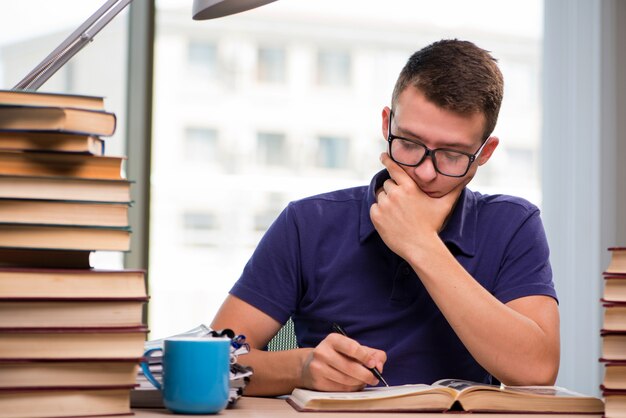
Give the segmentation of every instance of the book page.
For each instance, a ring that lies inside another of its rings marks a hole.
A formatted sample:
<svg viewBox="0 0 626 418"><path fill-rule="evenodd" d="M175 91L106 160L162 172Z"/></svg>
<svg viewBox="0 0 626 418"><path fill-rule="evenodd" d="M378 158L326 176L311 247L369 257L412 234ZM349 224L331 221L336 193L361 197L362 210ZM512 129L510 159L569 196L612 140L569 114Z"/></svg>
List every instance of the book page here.
<svg viewBox="0 0 626 418"><path fill-rule="evenodd" d="M583 397L587 396L562 387L554 386L509 386L503 385L499 386L457 379L444 379L434 383L434 385L439 385L448 387L460 391L468 392L470 391L485 390L509 392L509 393L513 392L521 395L536 396L565 397Z"/></svg>
<svg viewBox="0 0 626 418"><path fill-rule="evenodd" d="M433 385L436 386L442 386L450 388L456 390L460 392L466 390L472 389L491 390L500 391L500 386L492 385L487 384L459 379L443 379L435 382Z"/></svg>
<svg viewBox="0 0 626 418"><path fill-rule="evenodd" d="M408 385L385 387L369 387L357 392L322 392L304 389L294 389L292 395L304 401L314 399L337 400L361 400L380 399L403 396L427 391L437 389L432 386L423 384Z"/></svg>
<svg viewBox="0 0 626 418"><path fill-rule="evenodd" d="M509 386L503 385L503 390L510 392L516 392L527 395L543 396L560 397L585 397L588 395L581 394L562 387L554 386Z"/></svg>

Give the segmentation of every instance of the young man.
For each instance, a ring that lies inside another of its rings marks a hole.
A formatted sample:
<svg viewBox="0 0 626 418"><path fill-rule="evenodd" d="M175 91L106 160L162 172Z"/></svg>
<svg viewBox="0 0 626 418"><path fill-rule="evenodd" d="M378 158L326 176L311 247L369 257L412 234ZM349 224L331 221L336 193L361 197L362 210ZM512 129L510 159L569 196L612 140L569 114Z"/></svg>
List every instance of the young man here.
<svg viewBox="0 0 626 418"><path fill-rule="evenodd" d="M289 393L295 386L332 391L352 391L380 383L367 368L377 367L389 384L430 383L441 378L459 378L490 383L493 378L510 385L553 385L559 365L559 316L549 261L549 250L537 207L522 199L503 195L485 196L465 188L481 165L486 163L498 145L498 137L490 136L495 126L503 94L502 75L490 54L467 41L441 40L413 54L402 71L393 92L392 106L382 110L382 129L389 150L380 157L385 169L367 186L323 194L291 203L268 230L211 325L216 329L229 328L246 335L253 351L239 360L256 370L246 392L250 395L273 395ZM300 349L267 353L262 349L290 316L294 321ZM349 337L331 332L333 322L342 325Z"/></svg>

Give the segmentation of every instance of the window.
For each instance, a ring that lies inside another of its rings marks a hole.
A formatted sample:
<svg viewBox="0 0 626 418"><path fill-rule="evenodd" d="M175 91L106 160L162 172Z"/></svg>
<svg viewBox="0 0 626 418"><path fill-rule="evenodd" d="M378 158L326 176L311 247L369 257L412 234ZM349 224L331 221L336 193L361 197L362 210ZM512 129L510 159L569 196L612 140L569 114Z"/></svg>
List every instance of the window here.
<svg viewBox="0 0 626 418"><path fill-rule="evenodd" d="M286 141L285 135L280 133L259 132L257 135L257 165L264 166L286 166L288 163L288 159Z"/></svg>
<svg viewBox="0 0 626 418"><path fill-rule="evenodd" d="M192 212L185 212L183 215L184 230L198 230L203 231L212 230L216 229L216 217L212 213L200 212L190 211Z"/></svg>
<svg viewBox="0 0 626 418"><path fill-rule="evenodd" d="M258 79L260 82L271 83L284 83L286 80L286 54L284 48L276 47L260 47L258 50Z"/></svg>
<svg viewBox="0 0 626 418"><path fill-rule="evenodd" d="M194 75L213 79L217 77L218 64L217 55L217 49L216 45L210 42L194 41L190 41L188 45L188 59L191 70Z"/></svg>
<svg viewBox="0 0 626 418"><path fill-rule="evenodd" d="M533 183L533 182L538 181L535 160L535 152L533 149L516 147L510 147L506 149L507 153L508 172L512 181L525 184Z"/></svg>
<svg viewBox="0 0 626 418"><path fill-rule="evenodd" d="M210 232L217 230L217 218L214 213L199 211L186 211L182 213L183 231L183 242L185 246L204 246L211 245L214 240L214 236Z"/></svg>
<svg viewBox="0 0 626 418"><path fill-rule="evenodd" d="M539 91L539 75L537 71L537 64L533 62L521 62L512 59L511 61L504 61L500 62L500 67L503 72L507 74L507 79L505 83L505 97L514 96L519 100L520 106L524 106L530 109L537 104ZM527 88L527 86L534 86L534 88Z"/></svg>
<svg viewBox="0 0 626 418"><path fill-rule="evenodd" d="M274 221L281 211L286 202L284 196L280 193L266 193L264 197L264 202L254 215L254 230L258 232L265 232Z"/></svg>
<svg viewBox="0 0 626 418"><path fill-rule="evenodd" d="M336 169L343 169L348 168L349 158L349 138L333 136L318 136L317 167Z"/></svg>
<svg viewBox="0 0 626 418"><path fill-rule="evenodd" d="M317 55L317 80L319 85L333 87L342 87L349 86L351 78L351 59L350 55L347 51L335 50L320 50Z"/></svg>
<svg viewBox="0 0 626 418"><path fill-rule="evenodd" d="M216 129L200 128L188 128L185 130L184 145L184 156L186 161L197 162L214 163L218 161L218 138Z"/></svg>
<svg viewBox="0 0 626 418"><path fill-rule="evenodd" d="M502 142L488 163L480 168L471 188L488 194L508 193L530 198L535 204L540 193L538 180L528 183L502 182L508 171L509 147L533 150L536 160L540 134L540 81L543 1L539 0L480 0L480 6L460 0L391 0L355 8L353 1L320 0L272 3L266 7L212 21L194 22L184 2L157 0L156 48L152 154L150 272L152 298L149 305L151 337L156 338L209 322L248 260L262 234L289 201L341 188L365 185L382 167L378 158L386 143L381 132L380 110L388 104L396 77L412 52L441 38L467 38L493 53L502 65L506 85L513 82L517 85L507 91L496 131ZM184 81L170 75L175 72L184 74L180 57L190 48L190 42L213 46L210 52L197 52L221 71L211 84L194 81L192 92ZM183 223L174 221L191 208L214 215L217 229L197 231L206 245L180 246ZM524 177L540 179L535 163L532 168L520 170ZM190 278L183 291L180 284L171 282L173 274ZM183 158L173 160L172 155L183 155L199 154L193 165ZM215 155L211 161L200 161L207 155ZM269 195L281 196L273 204ZM182 292L178 299L171 296L174 291ZM179 127L199 129L193 132ZM201 129L215 130L213 135Z"/></svg>

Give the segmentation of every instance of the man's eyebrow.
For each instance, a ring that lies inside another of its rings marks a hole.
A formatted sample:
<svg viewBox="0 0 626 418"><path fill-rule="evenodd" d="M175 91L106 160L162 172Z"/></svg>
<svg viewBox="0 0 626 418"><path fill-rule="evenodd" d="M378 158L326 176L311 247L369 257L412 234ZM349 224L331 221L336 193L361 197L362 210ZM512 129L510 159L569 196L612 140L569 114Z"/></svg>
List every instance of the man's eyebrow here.
<svg viewBox="0 0 626 418"><path fill-rule="evenodd" d="M404 136L408 136L407 140L408 139L412 139L421 140L421 137L418 135L405 129L398 125L397 124L397 128L399 133Z"/></svg>

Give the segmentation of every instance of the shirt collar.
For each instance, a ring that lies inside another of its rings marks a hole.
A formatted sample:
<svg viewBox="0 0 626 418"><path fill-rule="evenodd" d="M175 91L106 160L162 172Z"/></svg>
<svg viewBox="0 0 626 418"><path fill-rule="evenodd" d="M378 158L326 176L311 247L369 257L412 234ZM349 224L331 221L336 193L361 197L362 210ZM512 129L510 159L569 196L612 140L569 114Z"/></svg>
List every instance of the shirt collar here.
<svg viewBox="0 0 626 418"><path fill-rule="evenodd" d="M477 200L475 194L466 188L464 188L449 220L440 234L441 238L448 247L455 253L458 251L468 256L474 256L476 244L477 210ZM360 219L359 237L361 244L371 235L376 232L370 217L370 206L375 203L376 197L376 190L383 185L384 181L390 178L387 170L382 170L375 175L367 188L367 192L362 201Z"/></svg>

